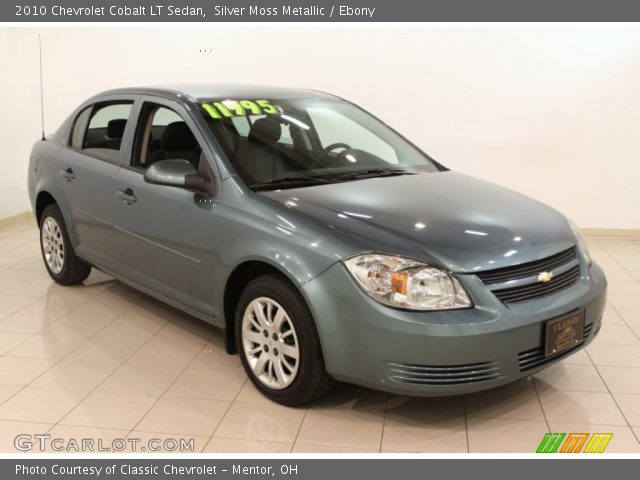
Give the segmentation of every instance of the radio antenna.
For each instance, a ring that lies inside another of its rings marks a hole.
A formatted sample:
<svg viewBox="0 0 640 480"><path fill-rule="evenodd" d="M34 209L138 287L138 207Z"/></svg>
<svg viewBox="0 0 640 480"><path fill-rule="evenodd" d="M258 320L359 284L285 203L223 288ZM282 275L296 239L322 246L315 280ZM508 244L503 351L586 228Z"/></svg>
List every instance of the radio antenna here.
<svg viewBox="0 0 640 480"><path fill-rule="evenodd" d="M41 36L39 33L38 37L39 53L39 63L40 83L41 117L42 139L44 142L46 139L45 135L44 118L44 110L43 87L43 78L42 55L42 47Z"/></svg>

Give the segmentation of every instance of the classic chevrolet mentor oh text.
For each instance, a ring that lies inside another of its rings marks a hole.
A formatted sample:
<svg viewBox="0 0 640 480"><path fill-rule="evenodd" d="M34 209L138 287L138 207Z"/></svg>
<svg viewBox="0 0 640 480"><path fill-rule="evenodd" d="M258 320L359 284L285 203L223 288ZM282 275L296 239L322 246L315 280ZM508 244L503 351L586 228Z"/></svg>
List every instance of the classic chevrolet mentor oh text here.
<svg viewBox="0 0 640 480"><path fill-rule="evenodd" d="M239 353L246 372L259 391L277 402L297 406L326 393L335 379L408 395L448 395L483 390L527 376L587 345L599 331L605 304L606 278L590 257L581 233L568 219L548 206L507 189L448 170L376 118L346 100L321 92L284 88L216 85L157 88L128 88L105 92L82 103L49 139L37 142L31 155L28 179L30 196L41 233L42 256L52 279L64 286L84 282L93 267L224 330L228 353Z"/></svg>

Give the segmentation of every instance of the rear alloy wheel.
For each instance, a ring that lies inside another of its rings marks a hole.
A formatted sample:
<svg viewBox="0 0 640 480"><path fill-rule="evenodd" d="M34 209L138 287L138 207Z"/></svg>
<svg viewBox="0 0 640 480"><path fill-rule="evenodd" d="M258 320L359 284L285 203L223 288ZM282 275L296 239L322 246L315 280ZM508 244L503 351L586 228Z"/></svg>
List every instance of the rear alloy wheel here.
<svg viewBox="0 0 640 480"><path fill-rule="evenodd" d="M45 208L40 221L40 241L42 254L46 269L53 280L62 285L71 285L83 282L89 275L92 267L77 257L71 244L61 212L56 204L51 204Z"/></svg>
<svg viewBox="0 0 640 480"><path fill-rule="evenodd" d="M279 275L265 275L250 282L241 295L236 312L236 338L243 366L253 384L266 396L274 401L285 405L294 406L305 404L319 397L328 391L333 384L333 380L326 371L320 343L314 320L304 299L295 286Z"/></svg>
<svg viewBox="0 0 640 480"><path fill-rule="evenodd" d="M60 227L53 217L46 217L43 223L41 234L42 247L44 259L49 269L54 274L59 275L63 269L64 263L64 243Z"/></svg>

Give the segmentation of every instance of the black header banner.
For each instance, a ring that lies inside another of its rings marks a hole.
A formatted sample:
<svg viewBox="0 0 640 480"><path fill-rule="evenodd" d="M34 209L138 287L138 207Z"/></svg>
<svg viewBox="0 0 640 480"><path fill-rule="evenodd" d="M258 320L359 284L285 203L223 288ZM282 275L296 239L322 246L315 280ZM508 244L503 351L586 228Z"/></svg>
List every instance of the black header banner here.
<svg viewBox="0 0 640 480"><path fill-rule="evenodd" d="M0 22L283 22L629 22L640 21L640 2L631 0L378 0L173 0L169 2L162 0L7 0L0 3Z"/></svg>

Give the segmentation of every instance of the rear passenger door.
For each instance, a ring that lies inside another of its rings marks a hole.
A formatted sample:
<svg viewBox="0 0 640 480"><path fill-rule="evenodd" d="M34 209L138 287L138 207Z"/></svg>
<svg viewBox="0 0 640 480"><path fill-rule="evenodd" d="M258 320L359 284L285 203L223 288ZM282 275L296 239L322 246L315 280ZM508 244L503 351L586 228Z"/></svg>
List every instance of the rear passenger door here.
<svg viewBox="0 0 640 480"><path fill-rule="evenodd" d="M72 229L76 243L76 250L79 255L93 263L110 268L114 266L112 243L115 200L113 192L116 173L122 162L127 146L124 140L134 130L129 121L136 97L120 98L108 98L83 108L76 116L64 151L59 155L60 165L58 181L66 200L67 213L72 217Z"/></svg>
<svg viewBox="0 0 640 480"><path fill-rule="evenodd" d="M208 153L203 150L204 140L184 108L176 102L150 97L142 97L131 161L118 171L113 194L117 195L116 210L116 247L123 274L143 287L208 316L212 316L212 277L211 250L216 204L212 199L182 188L151 184L144 181L144 172L154 162L169 159L187 159L197 168L210 168Z"/></svg>

